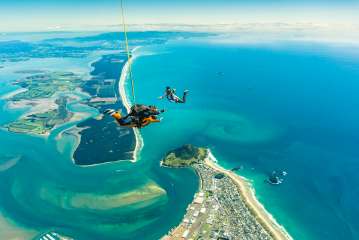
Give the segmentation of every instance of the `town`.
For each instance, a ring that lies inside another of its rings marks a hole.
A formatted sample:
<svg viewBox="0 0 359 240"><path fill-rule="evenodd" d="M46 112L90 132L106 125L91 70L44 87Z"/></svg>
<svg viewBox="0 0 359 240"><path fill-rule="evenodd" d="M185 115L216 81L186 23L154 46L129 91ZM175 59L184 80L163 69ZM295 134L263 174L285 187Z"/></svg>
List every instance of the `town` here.
<svg viewBox="0 0 359 240"><path fill-rule="evenodd" d="M224 174L207 165L204 161L206 149L197 148L190 145L189 144L168 154L166 158L162 161L162 165L168 167L184 167L188 163L192 166L199 176L200 180L200 190L196 194L192 203L188 206L187 211L180 225L163 238L163 240L190 239L259 239L264 240L273 238L263 226L259 222L243 200L240 194L239 187L231 178Z"/></svg>

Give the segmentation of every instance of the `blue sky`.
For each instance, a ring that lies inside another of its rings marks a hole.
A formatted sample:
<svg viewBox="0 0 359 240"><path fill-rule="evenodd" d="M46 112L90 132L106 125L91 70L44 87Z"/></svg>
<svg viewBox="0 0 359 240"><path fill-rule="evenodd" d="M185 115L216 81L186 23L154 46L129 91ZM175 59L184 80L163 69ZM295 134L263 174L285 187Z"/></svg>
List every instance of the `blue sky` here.
<svg viewBox="0 0 359 240"><path fill-rule="evenodd" d="M242 22L272 22L279 21L284 22L289 21L346 22L358 22L359 0L125 0L127 22L136 24L153 23L164 23L207 24ZM90 28L96 26L114 25L119 23L120 15L120 0L0 0L0 31L31 30L41 30L66 27Z"/></svg>

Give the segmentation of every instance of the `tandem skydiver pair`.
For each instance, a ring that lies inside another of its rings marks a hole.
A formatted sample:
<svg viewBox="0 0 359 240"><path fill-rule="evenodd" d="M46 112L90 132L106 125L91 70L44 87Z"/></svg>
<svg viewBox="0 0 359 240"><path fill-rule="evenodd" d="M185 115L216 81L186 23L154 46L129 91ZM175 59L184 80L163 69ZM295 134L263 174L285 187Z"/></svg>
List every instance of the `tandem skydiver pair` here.
<svg viewBox="0 0 359 240"><path fill-rule="evenodd" d="M142 128L152 123L159 122L161 121L157 117L158 115L164 112L164 110L159 110L157 107L153 106L148 106L140 104L136 104L132 106L130 111L127 115L123 117L120 113L112 109L108 109L103 112L113 117L120 126L128 127L133 128Z"/></svg>
<svg viewBox="0 0 359 240"><path fill-rule="evenodd" d="M142 128L152 123L160 122L157 116L165 111L164 110L160 110L155 106L139 104L134 104L131 108L130 112L125 116L123 118L119 112L112 109L108 109L104 111L104 113L113 117L120 126L134 128ZM182 99L178 97L175 93L176 90L166 86L165 92L163 96L159 97L159 99L167 98L170 102L179 103L186 103L186 98L188 94L188 90L185 90Z"/></svg>
<svg viewBox="0 0 359 240"><path fill-rule="evenodd" d="M158 110L158 108L154 106L149 105L149 106L141 104L136 104L134 80L131 66L132 54L129 47L127 32L127 28L125 22L123 4L121 0L121 9L123 30L125 41L125 48L127 53L128 61L128 66L129 76L131 81L132 95L134 105L131 107L130 111L126 116L122 117L120 113L112 109L108 109L103 112L113 117L120 126L128 127L133 128L142 128L152 123L161 121L157 117L158 115L164 112L164 110ZM179 103L185 103L187 98L188 90L185 90L182 99L176 95L176 90L168 86L167 85L165 92L163 96L159 97L159 99L167 98L170 102Z"/></svg>

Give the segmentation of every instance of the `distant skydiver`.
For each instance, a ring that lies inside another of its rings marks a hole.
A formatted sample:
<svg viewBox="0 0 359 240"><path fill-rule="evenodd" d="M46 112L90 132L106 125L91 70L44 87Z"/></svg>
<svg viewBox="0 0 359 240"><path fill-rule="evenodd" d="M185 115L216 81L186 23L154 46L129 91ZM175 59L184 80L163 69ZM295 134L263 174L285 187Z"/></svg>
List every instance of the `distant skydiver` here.
<svg viewBox="0 0 359 240"><path fill-rule="evenodd" d="M182 99L176 95L176 89L170 88L172 87L167 86L165 90L165 91L164 95L159 97L159 99L167 98L170 102L179 103L184 103L186 102L186 98L188 94L189 90L186 90L184 91Z"/></svg>
<svg viewBox="0 0 359 240"><path fill-rule="evenodd" d="M164 112L164 110L159 110L154 106L148 106L139 104L135 104L137 105L132 106L129 114L125 115L127 116L122 117L120 113L112 109L108 109L104 111L104 113L113 117L117 122L120 126L128 127L133 128L131 127L142 128L152 123L156 122L160 122L160 120L156 116Z"/></svg>

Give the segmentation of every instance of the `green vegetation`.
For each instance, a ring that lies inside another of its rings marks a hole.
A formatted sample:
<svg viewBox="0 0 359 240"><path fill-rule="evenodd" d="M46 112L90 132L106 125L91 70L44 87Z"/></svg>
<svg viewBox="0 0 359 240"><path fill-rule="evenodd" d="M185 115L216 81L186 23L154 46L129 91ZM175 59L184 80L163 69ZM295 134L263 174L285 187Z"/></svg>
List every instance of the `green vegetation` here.
<svg viewBox="0 0 359 240"><path fill-rule="evenodd" d="M162 161L162 165L172 167L184 167L200 163L204 160L207 155L207 150L204 148L199 148L192 145L185 145L168 153L164 159Z"/></svg>
<svg viewBox="0 0 359 240"><path fill-rule="evenodd" d="M25 89L28 91L20 92L8 100L14 102L29 101L28 105L36 106L38 101L45 100L54 96L58 92L70 92L83 85L81 77L71 72L42 72L38 70L27 70L22 73L33 73L33 75L27 77L16 81L13 83ZM73 114L67 111L67 97L61 96L54 101L58 105L58 109L44 109L43 112L36 112L23 117L7 125L8 130L13 132L22 133L46 134L57 125L67 122L73 115Z"/></svg>
<svg viewBox="0 0 359 240"><path fill-rule="evenodd" d="M52 129L52 127L45 124L45 122L40 120L37 120L36 117L26 117L21 119L20 119L12 123L11 123L7 126L9 131L20 133L28 133L41 134L45 134ZM45 113L50 115L50 112Z"/></svg>
<svg viewBox="0 0 359 240"><path fill-rule="evenodd" d="M71 118L73 114L67 111L66 107L67 103L67 97L62 97L56 100L57 105L58 103L58 108L53 110L48 111L41 113L37 113L26 116L16 121L11 123L7 126L9 131L20 133L24 133L45 134L49 132L49 131L57 125L63 124Z"/></svg>
<svg viewBox="0 0 359 240"><path fill-rule="evenodd" d="M14 84L27 89L27 91L18 94L9 99L13 101L30 100L52 97L56 92L61 91L73 91L83 83L82 79L78 76L73 73L69 72L53 72L51 73L46 73L36 74L17 81Z"/></svg>

